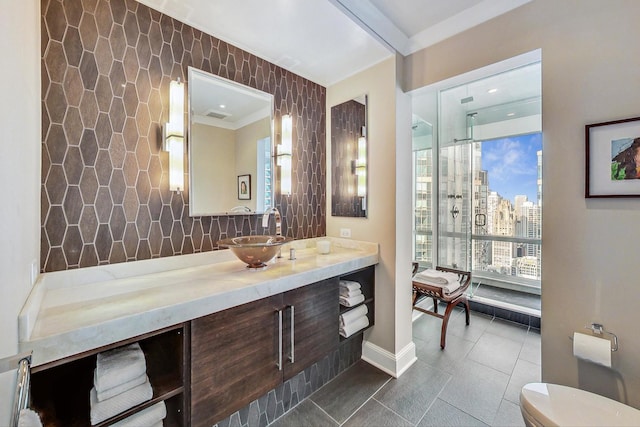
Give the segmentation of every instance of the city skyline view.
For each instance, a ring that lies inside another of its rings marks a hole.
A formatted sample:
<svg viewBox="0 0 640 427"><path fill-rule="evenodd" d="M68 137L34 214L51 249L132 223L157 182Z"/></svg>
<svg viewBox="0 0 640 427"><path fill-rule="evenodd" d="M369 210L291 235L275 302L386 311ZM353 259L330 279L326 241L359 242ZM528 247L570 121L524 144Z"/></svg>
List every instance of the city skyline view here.
<svg viewBox="0 0 640 427"><path fill-rule="evenodd" d="M496 191L502 198L510 200L513 204L516 195L526 195L529 201L537 203L537 151L542 150L542 133L535 133L526 135L482 141L482 169L487 171L490 191Z"/></svg>

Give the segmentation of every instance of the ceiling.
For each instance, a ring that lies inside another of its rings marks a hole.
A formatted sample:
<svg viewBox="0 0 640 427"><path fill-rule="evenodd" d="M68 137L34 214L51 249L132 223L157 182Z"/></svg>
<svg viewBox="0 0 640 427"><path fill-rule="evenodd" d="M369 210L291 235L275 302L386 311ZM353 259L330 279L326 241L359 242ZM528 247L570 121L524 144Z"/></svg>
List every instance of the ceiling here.
<svg viewBox="0 0 640 427"><path fill-rule="evenodd" d="M319 84L329 86L390 57L396 52L404 56L408 55L522 5L531 0L138 0L139 2Z"/></svg>

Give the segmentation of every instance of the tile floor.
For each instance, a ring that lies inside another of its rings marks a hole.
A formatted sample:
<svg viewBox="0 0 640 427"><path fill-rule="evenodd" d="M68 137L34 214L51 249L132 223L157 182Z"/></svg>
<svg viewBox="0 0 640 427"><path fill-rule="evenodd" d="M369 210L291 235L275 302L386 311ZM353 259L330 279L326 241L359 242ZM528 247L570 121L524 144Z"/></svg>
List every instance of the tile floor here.
<svg viewBox="0 0 640 427"><path fill-rule="evenodd" d="M524 384L540 380L540 335L538 330L472 312L471 324L466 328L463 311L457 309L450 318L446 349L441 351L439 345L440 320L425 314L413 322L413 335L418 360L397 380L361 360L274 422L277 427L331 426L524 426L518 404L520 389Z"/></svg>

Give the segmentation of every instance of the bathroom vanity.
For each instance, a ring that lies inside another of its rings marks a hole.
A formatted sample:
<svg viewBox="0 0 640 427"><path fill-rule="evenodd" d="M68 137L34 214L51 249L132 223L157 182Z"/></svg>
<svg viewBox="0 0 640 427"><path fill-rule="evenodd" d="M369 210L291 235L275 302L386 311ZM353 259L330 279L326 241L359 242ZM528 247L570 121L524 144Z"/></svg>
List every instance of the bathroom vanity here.
<svg viewBox="0 0 640 427"><path fill-rule="evenodd" d="M89 397L97 353L138 341L145 354L148 376L153 388L153 398L98 425L108 425L161 401L165 402L167 409L166 425L186 426L213 425L273 389L337 348L345 340L338 335L339 302L338 281L342 278L361 281L371 326L374 320L374 268L378 261L378 244L333 238L331 254L317 254L314 239L297 240L283 246L282 254L289 254L289 246L296 249L296 260L273 259L264 270L250 270L226 250L43 274L35 286L19 318L21 351L32 351L32 406L37 409L46 425L89 425ZM361 333L349 338L362 338Z"/></svg>

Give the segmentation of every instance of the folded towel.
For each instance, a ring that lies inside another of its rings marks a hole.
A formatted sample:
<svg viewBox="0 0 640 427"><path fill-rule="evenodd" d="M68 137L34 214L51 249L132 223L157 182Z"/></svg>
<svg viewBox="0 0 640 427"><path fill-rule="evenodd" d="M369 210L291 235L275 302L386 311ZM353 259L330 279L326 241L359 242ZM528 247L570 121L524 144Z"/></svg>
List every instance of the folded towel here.
<svg viewBox="0 0 640 427"><path fill-rule="evenodd" d="M341 288L338 295L349 298L355 296L363 294L361 293L363 292L359 289L353 290L349 290L345 288Z"/></svg>
<svg viewBox="0 0 640 427"><path fill-rule="evenodd" d="M458 274L449 272L445 272L432 269L425 270L414 275L412 280L416 282L438 287L442 288L445 294L450 294L459 288L460 284Z"/></svg>
<svg viewBox="0 0 640 427"><path fill-rule="evenodd" d="M146 363L144 355L138 342L130 345L99 353L97 356L96 370L94 380L94 385L98 391L102 391L110 389L134 379L146 373Z"/></svg>
<svg viewBox="0 0 640 427"><path fill-rule="evenodd" d="M166 406L164 401L155 404L122 420L111 425L111 427L144 427L153 426L157 424L162 425L162 421L166 416Z"/></svg>
<svg viewBox="0 0 640 427"><path fill-rule="evenodd" d="M369 325L369 321L366 315L358 318L353 322L348 325L341 326L339 330L340 335L346 338L361 330Z"/></svg>
<svg viewBox="0 0 640 427"><path fill-rule="evenodd" d="M163 427L164 425L162 421L160 421L157 423L152 425L151 427Z"/></svg>
<svg viewBox="0 0 640 427"><path fill-rule="evenodd" d="M103 401L122 393L148 381L148 376L144 374L131 380L108 389L101 391L97 389L97 397L98 401ZM97 373L97 368L94 372L94 384L96 383Z"/></svg>
<svg viewBox="0 0 640 427"><path fill-rule="evenodd" d="M18 423L17 427L42 427L42 423L38 414L34 411L28 408L20 410L18 418Z"/></svg>
<svg viewBox="0 0 640 427"><path fill-rule="evenodd" d="M90 412L91 424L95 425L132 407L151 399L154 394L151 385L148 381L127 391L104 401L98 401L95 386L90 390Z"/></svg>
<svg viewBox="0 0 640 427"><path fill-rule="evenodd" d="M365 305L361 305L351 310L347 311L340 315L340 326L348 325L352 323L357 319L362 316L368 314L368 307Z"/></svg>
<svg viewBox="0 0 640 427"><path fill-rule="evenodd" d="M349 290L353 290L360 289L361 287L360 283L358 282L346 280L340 280L338 285L342 288L345 288Z"/></svg>
<svg viewBox="0 0 640 427"><path fill-rule="evenodd" d="M346 297L340 296L339 301L340 299L340 304L347 307L351 307L356 305L364 301L364 295L361 295L363 294L352 297Z"/></svg>

